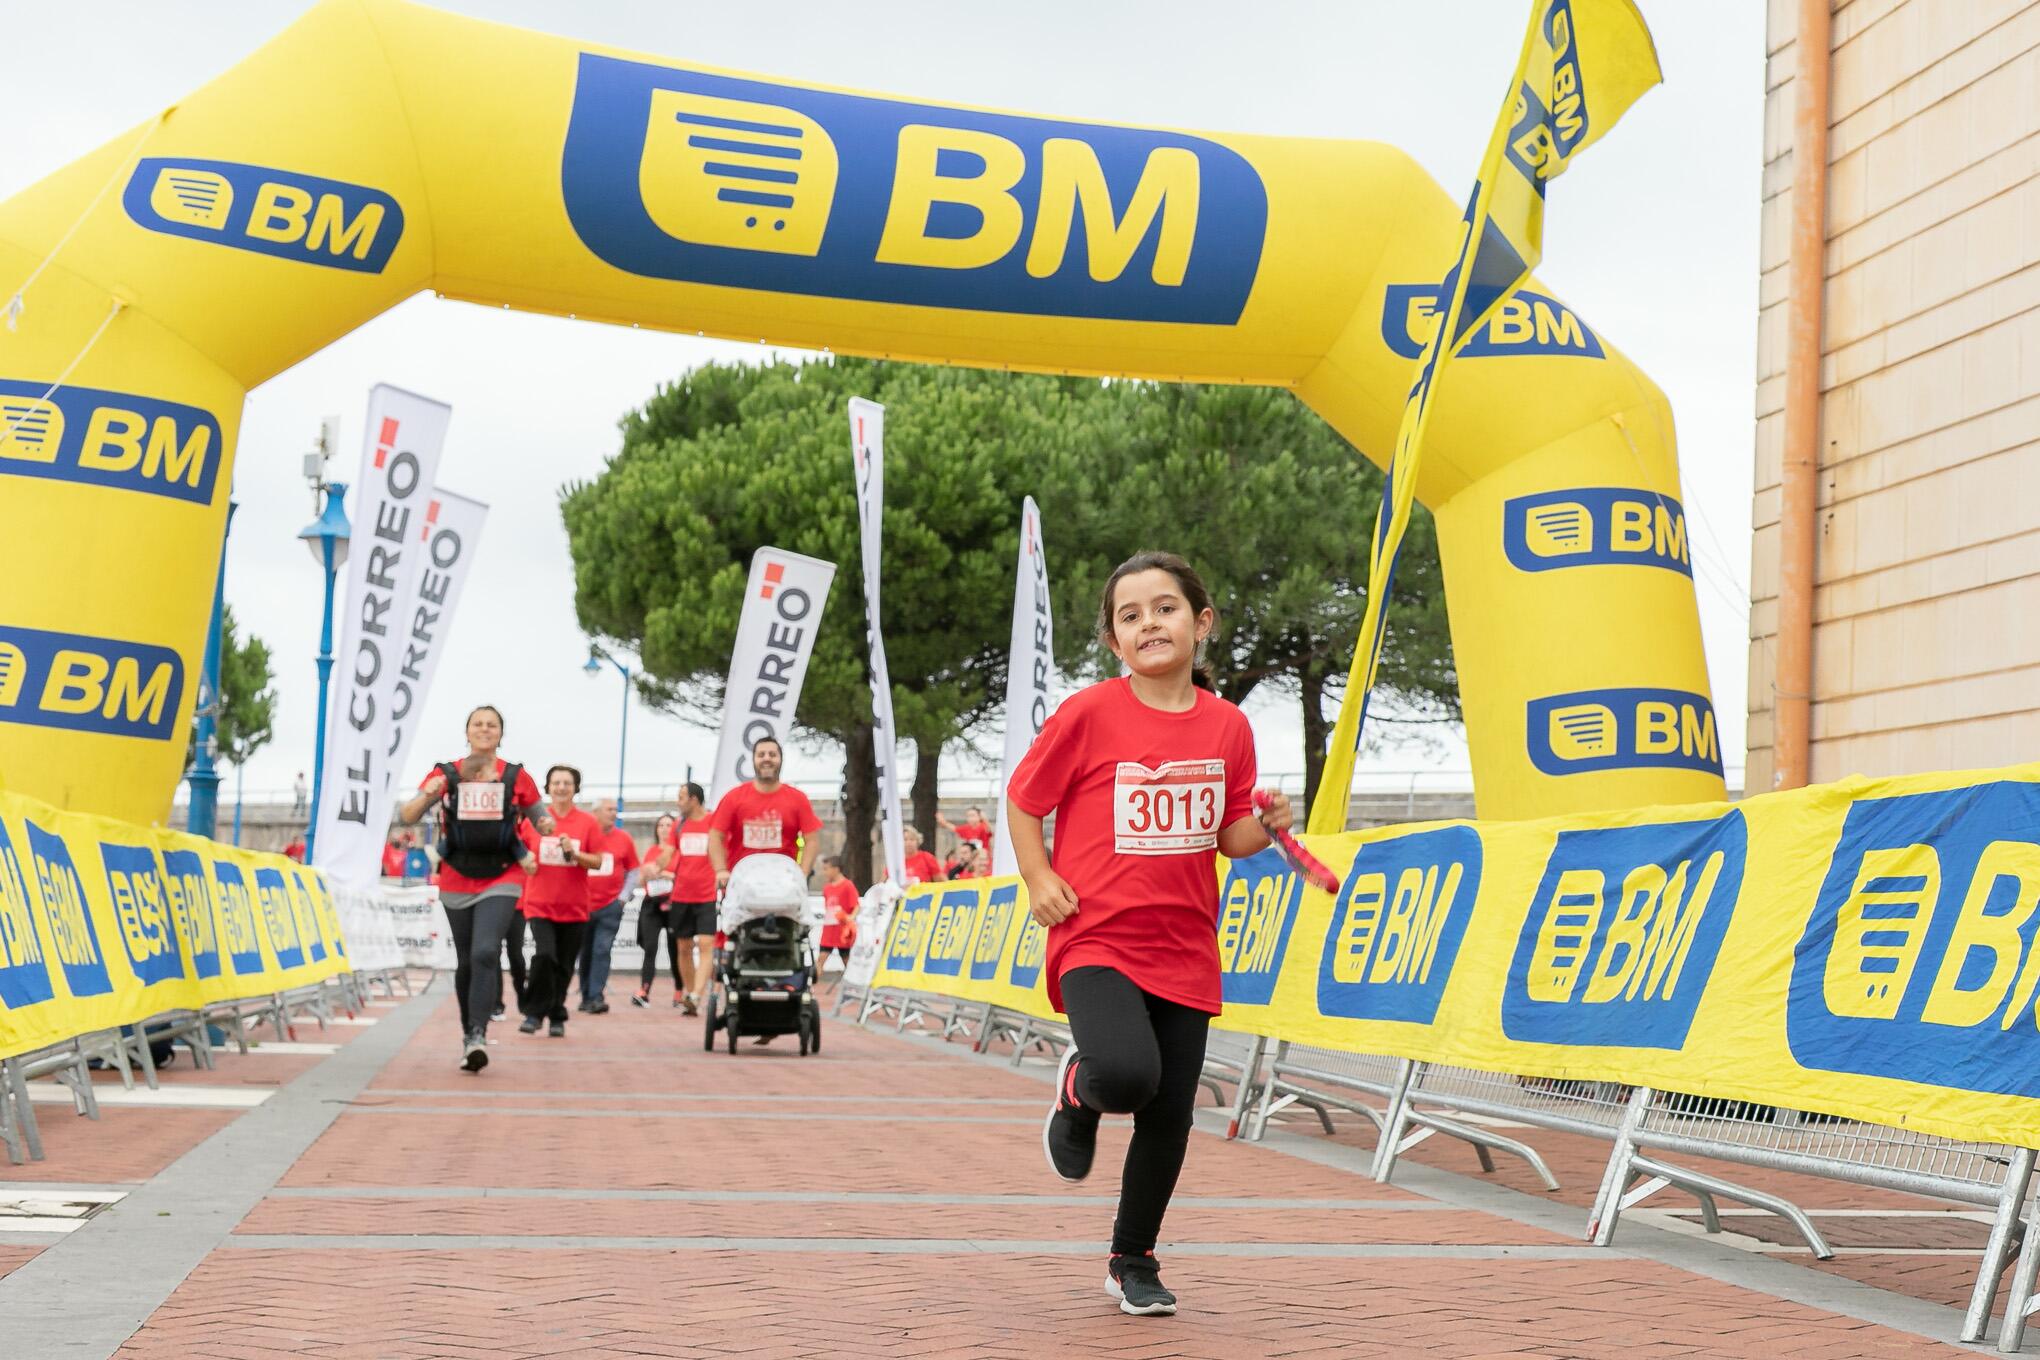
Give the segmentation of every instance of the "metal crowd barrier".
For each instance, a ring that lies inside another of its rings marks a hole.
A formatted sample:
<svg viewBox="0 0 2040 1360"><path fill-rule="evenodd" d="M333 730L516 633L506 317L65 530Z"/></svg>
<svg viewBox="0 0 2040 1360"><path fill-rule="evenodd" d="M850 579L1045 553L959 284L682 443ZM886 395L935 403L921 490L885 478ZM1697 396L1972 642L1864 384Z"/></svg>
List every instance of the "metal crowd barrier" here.
<svg viewBox="0 0 2040 1360"><path fill-rule="evenodd" d="M2036 1150L1961 1142L1905 1130L1723 1099L1697 1097L1610 1082L1528 1077L1265 1040L1256 1036L1213 1029L1203 1082L1225 1104L1221 1083L1235 1084L1228 1135L1260 1139L1271 1115L1292 1104L1313 1110L1331 1133L1330 1110L1342 1110L1368 1118L1381 1132L1371 1174L1384 1184L1392 1179L1399 1157L1440 1132L1471 1145L1484 1170L1494 1170L1494 1151L1519 1156L1551 1191L1560 1184L1535 1147L1475 1122L1483 1117L1606 1141L1612 1149L1584 1235L1597 1246L1610 1244L1622 1213L1668 1187L1695 1198L1705 1232L1722 1231L1716 1199L1730 1199L1771 1212L1792 1226L1819 1259L1835 1254L1807 1211L1783 1196L1656 1156L1683 1155L1977 1205L1993 1210L1992 1224L1960 1336L1967 1343L1984 1337L1998 1285L2018 1252L1999 1350L2018 1351L2027 1318L2040 1311L2040 1207L2030 1199ZM973 1047L982 1053L1000 1038L1011 1039L1013 1067L1036 1047L1053 1056L1071 1041L1067 1024L929 993L870 988L861 1000L857 1020L891 1016L896 1032L924 1018L941 1021L941 1037L976 1031Z"/></svg>
<svg viewBox="0 0 2040 1360"><path fill-rule="evenodd" d="M1397 1156L1439 1132L1471 1145L1483 1171L1494 1171L1493 1153L1498 1150L1523 1159L1549 1191L1560 1186L1543 1157L1528 1144L1430 1109L1415 1108L1407 1099L1418 1066L1407 1059L1282 1043L1277 1043L1268 1078L1262 1085L1248 1136L1257 1140L1264 1135L1270 1116L1292 1102L1314 1110L1328 1135L1334 1130L1329 1109L1341 1109L1370 1119L1379 1131L1375 1177L1386 1182ZM1372 1095L1384 1102L1379 1109L1352 1096ZM1387 1131L1399 1113L1400 1122L1394 1137Z"/></svg>
<svg viewBox="0 0 2040 1360"><path fill-rule="evenodd" d="M1610 1241L1620 1212L1665 1184L1697 1183L1731 1198L1750 1199L1745 1189L1724 1188L1710 1176L1666 1163L1650 1153L1685 1154L1971 1204L1993 1210L1993 1221L1961 1332L1962 1341L1979 1341L1987 1331L1991 1304L2020 1233L2020 1214L2027 1200L2036 1156L2034 1149L1956 1141L1907 1130L1729 1100L1699 1098L1637 1088L1620 1130L1590 1230L1597 1245ZM1780 1200L1776 1201L1823 1257L1831 1254L1801 1210ZM2005 1330L2016 1350L2018 1326L2011 1319L2024 1297L2015 1291ZM2021 1259L2031 1254L2031 1232Z"/></svg>
<svg viewBox="0 0 2040 1360"><path fill-rule="evenodd" d="M150 1089L160 1089L151 1045L165 1041L186 1045L198 1070L215 1070L217 1061L209 1029L220 1025L244 1055L250 1048L250 1028L267 1023L279 1041L295 1038L294 1017L308 1017L325 1029L339 1009L352 1017L365 1010L370 989L379 985L392 1000L400 987L406 996L415 994L406 968L390 968L343 974L285 992L209 1004L203 1008L168 1011L136 1024L89 1033L0 1061L0 1146L14 1165L45 1157L29 1082L51 1075L70 1092L76 1114L96 1120L101 1116L89 1064L96 1059L118 1074L124 1089L133 1090L137 1072Z"/></svg>

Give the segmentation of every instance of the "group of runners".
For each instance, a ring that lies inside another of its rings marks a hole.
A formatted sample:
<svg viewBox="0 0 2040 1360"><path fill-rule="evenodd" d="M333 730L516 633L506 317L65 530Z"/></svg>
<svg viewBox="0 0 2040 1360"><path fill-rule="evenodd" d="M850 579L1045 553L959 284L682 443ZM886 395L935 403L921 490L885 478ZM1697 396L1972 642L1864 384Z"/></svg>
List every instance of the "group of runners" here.
<svg viewBox="0 0 2040 1360"><path fill-rule="evenodd" d="M494 705L481 705L466 718L467 754L433 766L398 812L407 826L437 813L439 860L435 880L456 956L455 982L462 1034L461 1066L474 1073L488 1066L489 1022L503 1017L503 961L506 950L522 1033L566 1037L568 996L578 975L582 1013L604 1014L613 946L628 903L642 888L638 937L644 956L633 1004L650 1005L662 933L666 938L676 1009L693 1016L712 977L717 899L733 865L756 853L785 853L811 874L820 851L821 823L805 793L780 781L784 753L776 739L762 738L751 751L755 777L726 794L712 813L700 784L685 784L673 812L661 816L645 853L617 822L617 805L608 798L580 807L581 772L559 763L545 770L542 792L529 770L501 755L505 719ZM823 870L829 915L820 946L846 955L858 900L837 857ZM527 975L524 964L528 931L531 957Z"/></svg>
<svg viewBox="0 0 2040 1360"><path fill-rule="evenodd" d="M1090 1175L1102 1116L1132 1115L1104 1286L1127 1314L1173 1314L1177 1298L1162 1284L1154 1247L1185 1158L1210 1021L1221 1009L1216 856L1248 858L1293 824L1293 809L1280 793L1266 792L1256 812L1256 749L1246 716L1214 692L1200 654L1216 620L1208 589L1178 555L1146 551L1121 564L1105 583L1096 636L1120 662L1122 674L1071 694L1049 718L1006 787L1005 822L1034 919L1045 927L1048 1001L1067 1016L1073 1041L1061 1059L1041 1141L1051 1170L1070 1183ZM439 809L442 859L437 880L457 952L464 1067L477 1073L488 1063L487 1026L499 1003L501 954L518 929L529 928L536 953L520 995L523 1033L565 1034L567 989L579 957L593 955L582 981L583 1008L600 1014L608 950L630 890L642 881L647 895L640 917L645 959L636 1004L649 1005L660 929L667 933L678 1007L692 1015L711 976L702 946L714 936L716 899L733 865L752 853L785 853L813 872L822 825L805 793L782 782L783 749L768 737L751 750L755 778L727 793L711 813L699 785L688 784L641 862L607 799L588 812L576 806L580 773L566 764L548 768L543 787L500 755L503 715L486 705L468 715L466 757L436 765L401 811L406 824ZM960 839L957 858L945 866L908 832L908 883L988 873L993 832L978 808L962 824L941 823ZM846 952L858 897L834 857L824 868L830 919L821 948ZM1053 851L1043 828L1053 818Z"/></svg>

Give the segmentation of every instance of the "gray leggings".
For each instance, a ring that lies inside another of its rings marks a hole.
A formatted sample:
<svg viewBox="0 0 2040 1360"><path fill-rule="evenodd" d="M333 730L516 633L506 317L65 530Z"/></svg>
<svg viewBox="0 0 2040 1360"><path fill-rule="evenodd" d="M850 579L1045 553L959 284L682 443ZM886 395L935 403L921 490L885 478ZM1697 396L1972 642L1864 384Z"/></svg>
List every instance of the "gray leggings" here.
<svg viewBox="0 0 2040 1360"><path fill-rule="evenodd" d="M442 893L441 899L448 921L456 955L455 985L464 1035L483 1032L501 996L501 961L505 938L518 916L519 891L515 886L484 894Z"/></svg>

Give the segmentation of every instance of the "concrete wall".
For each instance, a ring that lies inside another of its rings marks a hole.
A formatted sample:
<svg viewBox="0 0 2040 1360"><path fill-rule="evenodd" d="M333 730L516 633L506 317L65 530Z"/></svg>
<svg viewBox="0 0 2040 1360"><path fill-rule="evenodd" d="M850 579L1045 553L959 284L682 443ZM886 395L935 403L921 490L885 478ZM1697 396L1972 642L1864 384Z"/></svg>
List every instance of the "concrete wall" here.
<svg viewBox="0 0 2040 1360"><path fill-rule="evenodd" d="M2040 758L2040 93L2040 0L1845 0L1834 11L1813 712L1813 779L1983 766ZM1770 788L1788 237L1790 230L1796 0L1770 0L1759 338L1747 779L1750 790Z"/></svg>

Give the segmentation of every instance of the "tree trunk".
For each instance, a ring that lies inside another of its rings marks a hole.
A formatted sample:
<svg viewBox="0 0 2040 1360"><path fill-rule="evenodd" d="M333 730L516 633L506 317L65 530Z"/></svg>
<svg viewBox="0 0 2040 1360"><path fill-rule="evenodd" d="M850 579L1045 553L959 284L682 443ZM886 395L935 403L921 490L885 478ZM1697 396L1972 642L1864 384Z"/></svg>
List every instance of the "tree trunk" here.
<svg viewBox="0 0 2040 1360"><path fill-rule="evenodd" d="M911 823L920 833L924 847L932 849L938 845L936 819L939 807L938 772L941 747L934 743L917 741L916 773L911 795L912 807Z"/></svg>
<svg viewBox="0 0 2040 1360"><path fill-rule="evenodd" d="M845 736L844 811L846 836L845 869L851 881L861 889L875 881L873 844L878 806L877 770L873 724L856 723Z"/></svg>
<svg viewBox="0 0 2040 1360"><path fill-rule="evenodd" d="M1324 716L1323 700L1329 669L1323 661L1313 659L1305 662L1299 672L1301 695L1305 777L1304 816L1315 800L1323 776L1329 741L1334 724Z"/></svg>

